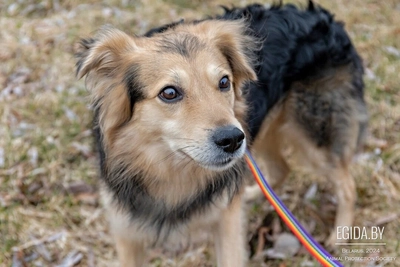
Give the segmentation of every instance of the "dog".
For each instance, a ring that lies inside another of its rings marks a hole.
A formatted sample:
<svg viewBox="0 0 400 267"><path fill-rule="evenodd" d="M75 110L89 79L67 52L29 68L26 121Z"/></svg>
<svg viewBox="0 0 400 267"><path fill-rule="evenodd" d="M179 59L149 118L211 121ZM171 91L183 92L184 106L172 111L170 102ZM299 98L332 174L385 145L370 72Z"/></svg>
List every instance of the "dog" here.
<svg viewBox="0 0 400 267"><path fill-rule="evenodd" d="M249 174L244 161L245 148L250 149L268 174L273 185L283 181L290 169L281 151L285 145L294 147L294 154L300 154L305 164L310 165L335 183L338 205L335 225L351 225L354 217L355 185L348 169L352 157L362 142L367 123L366 106L363 98L362 63L342 24L335 21L328 11L309 2L308 8L301 10L292 5L276 5L269 8L255 4L242 8L225 8L225 14L215 18L189 22L179 21L151 30L142 36L132 36L109 26L103 27L94 38L82 39L77 57L77 78L85 77L94 113L94 133L99 154L101 190L121 266L144 266L147 248L194 238L205 230L214 236L217 265L221 267L246 266L244 202L245 180Z"/></svg>

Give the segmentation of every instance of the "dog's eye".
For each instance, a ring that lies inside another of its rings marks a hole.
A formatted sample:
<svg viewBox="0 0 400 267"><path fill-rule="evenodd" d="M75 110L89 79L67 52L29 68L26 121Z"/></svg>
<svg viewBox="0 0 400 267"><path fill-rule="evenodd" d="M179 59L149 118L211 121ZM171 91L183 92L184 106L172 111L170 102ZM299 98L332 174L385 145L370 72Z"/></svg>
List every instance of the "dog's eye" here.
<svg viewBox="0 0 400 267"><path fill-rule="evenodd" d="M230 82L228 77L226 76L224 76L219 82L219 89L222 91L226 91L230 90L231 83Z"/></svg>
<svg viewBox="0 0 400 267"><path fill-rule="evenodd" d="M182 99L182 95L180 94L176 88L172 87L166 87L161 91L159 95L160 99L164 101L165 102L174 102L179 100Z"/></svg>

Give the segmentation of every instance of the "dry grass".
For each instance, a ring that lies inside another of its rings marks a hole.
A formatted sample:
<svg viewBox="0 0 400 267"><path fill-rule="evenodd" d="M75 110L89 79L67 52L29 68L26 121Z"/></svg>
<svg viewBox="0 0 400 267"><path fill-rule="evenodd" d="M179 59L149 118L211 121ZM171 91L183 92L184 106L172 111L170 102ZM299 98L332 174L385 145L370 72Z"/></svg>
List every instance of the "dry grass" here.
<svg viewBox="0 0 400 267"><path fill-rule="evenodd" d="M92 151L91 124L91 114L87 107L86 92L82 81L76 81L74 74L74 45L80 37L88 36L105 23L112 24L129 32L140 34L151 27L182 18L199 18L218 12L218 4L228 4L244 5L248 1L191 1L171 0L159 1L151 0L135 1L131 0L87 1L84 5L77 0L60 1L54 0L32 0L20 1L2 0L0 4L0 206L0 266L116 266L115 255L96 191L97 170L95 156ZM366 82L366 98L369 106L371 138L364 152L358 159L352 171L356 178L358 195L356 225L380 224L385 227L384 240L388 245L381 247L380 256L400 256L400 104L400 79L400 3L396 0L377 1L373 0L321 0L317 2L334 11L337 18L346 22L346 26L364 60L367 69ZM317 239L322 240L332 224L334 206L331 200L333 196L331 185L322 179L314 179L306 175L297 174L292 176L280 192L287 204L301 220L310 228ZM157 251L153 254L151 266L211 266L211 251L205 245L183 255L167 258ZM269 266L312 266L314 261L303 250L289 260L267 260L265 264ZM249 238L253 234L266 213L272 214L267 203L254 205L250 210ZM319 189L312 202L304 205L304 194L315 182ZM400 259L384 266L400 266ZM261 262L253 261L251 266L262 266ZM360 263L354 265L377 266ZM346 262L345 266L351 266L351 262ZM338 250L335 255L343 255Z"/></svg>

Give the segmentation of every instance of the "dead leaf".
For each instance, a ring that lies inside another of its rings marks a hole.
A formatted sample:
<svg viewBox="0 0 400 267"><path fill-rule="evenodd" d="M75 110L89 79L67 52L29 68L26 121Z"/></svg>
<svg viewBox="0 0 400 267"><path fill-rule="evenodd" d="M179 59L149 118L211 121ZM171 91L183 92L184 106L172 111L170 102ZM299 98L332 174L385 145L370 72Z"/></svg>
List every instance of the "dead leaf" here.
<svg viewBox="0 0 400 267"><path fill-rule="evenodd" d="M12 263L12 267L24 267L26 266L23 261L24 255L24 254L22 250L14 250L13 255Z"/></svg>
<svg viewBox="0 0 400 267"><path fill-rule="evenodd" d="M366 145L370 147L375 148L385 149L388 145L388 144L387 140L377 138L371 135L369 135L366 139Z"/></svg>
<svg viewBox="0 0 400 267"><path fill-rule="evenodd" d="M38 150L36 147L31 147L28 151L27 153L29 158L29 160L31 164L33 167L37 167L39 155Z"/></svg>
<svg viewBox="0 0 400 267"><path fill-rule="evenodd" d="M275 259L284 259L289 258L293 256L299 251L300 247L300 243L297 238L293 235L289 233L281 233L278 238L274 244L273 248L265 251L265 255L270 258Z"/></svg>
<svg viewBox="0 0 400 267"><path fill-rule="evenodd" d="M74 150L79 153L83 155L88 158L89 157L92 155L92 148L87 145L82 144L77 142L73 142L71 145Z"/></svg>
<svg viewBox="0 0 400 267"><path fill-rule="evenodd" d="M0 168L3 168L5 165L5 157L4 148L0 147Z"/></svg>
<svg viewBox="0 0 400 267"><path fill-rule="evenodd" d="M94 193L81 193L77 195L76 194L75 199L84 204L93 205L91 206L96 206L98 204L98 200L99 198L98 194Z"/></svg>
<svg viewBox="0 0 400 267"><path fill-rule="evenodd" d="M387 53L396 57L400 57L400 50L392 46L385 46L384 48Z"/></svg>
<svg viewBox="0 0 400 267"><path fill-rule="evenodd" d="M51 262L52 258L52 256L48 249L46 247L43 243L40 243L35 246L35 248L36 252L42 256L46 261ZM31 235L31 240L32 240L36 239L32 236Z"/></svg>
<svg viewBox="0 0 400 267"><path fill-rule="evenodd" d="M94 192L94 188L86 183L82 181L78 181L70 184L66 187L67 191L75 196L76 196L83 193L90 193Z"/></svg>
<svg viewBox="0 0 400 267"><path fill-rule="evenodd" d="M366 79L373 81L377 80L377 76L375 74L370 68L366 68L365 71L365 75Z"/></svg>
<svg viewBox="0 0 400 267"><path fill-rule="evenodd" d="M317 183L313 183L307 190L304 196L304 200L309 201L315 199L317 191L318 191L318 188Z"/></svg>
<svg viewBox="0 0 400 267"><path fill-rule="evenodd" d="M87 256L88 260L87 258L87 263L88 267L94 267L96 266L95 261L95 256L92 249L90 247L88 250Z"/></svg>

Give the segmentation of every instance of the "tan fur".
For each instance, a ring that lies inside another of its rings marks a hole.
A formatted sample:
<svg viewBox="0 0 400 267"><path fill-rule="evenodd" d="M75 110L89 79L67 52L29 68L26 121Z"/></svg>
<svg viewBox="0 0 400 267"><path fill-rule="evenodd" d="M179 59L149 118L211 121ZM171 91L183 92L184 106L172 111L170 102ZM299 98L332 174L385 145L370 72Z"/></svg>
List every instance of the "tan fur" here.
<svg viewBox="0 0 400 267"><path fill-rule="evenodd" d="M206 21L195 25L180 25L170 33L150 38L138 38L129 36L118 30L104 27L97 36L94 47L83 53L89 53L78 71L78 77L87 76L86 83L91 95L94 109L99 108L98 124L103 135L103 142L106 152L106 169L111 171L118 166L113 163L128 162L129 168L125 171L134 174L139 170L145 174L144 180L150 195L172 206L189 197L197 194L214 175L214 171L202 167L186 154L193 153L190 147L200 149L206 141L209 131L217 127L230 124L244 130L244 119L246 108L242 95L241 88L244 82L257 79L249 57L243 53L244 47L256 42L242 33L244 29L243 21ZM208 211L207 215L192 218L189 223L174 231L169 239L172 243L200 231L215 232L216 237L218 265L222 267L241 266L245 264L243 217L241 211L241 193L230 202L226 196L215 202ZM104 185L103 193L110 220L111 232L114 236L119 257L122 266L141 266L145 260L144 254L158 233L140 228L140 223L131 222L128 215L112 199L112 194ZM133 65L140 65L138 77L146 98L135 104L132 119L124 76ZM158 97L160 90L169 84L176 84L185 89L184 101L174 105L163 103ZM163 50L163 41L179 42L189 35L195 37L189 58ZM233 89L227 92L220 92L217 87L219 80L225 75L229 76ZM235 63L229 64L227 55Z"/></svg>
<svg viewBox="0 0 400 267"><path fill-rule="evenodd" d="M244 249L245 243L244 218L245 217L242 211L242 200L240 195L234 199L229 207L221 211L221 216L214 230L216 236L215 239L215 243L217 255L217 260L218 266L246 266L247 254Z"/></svg>

